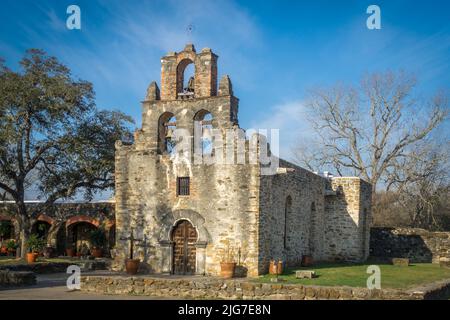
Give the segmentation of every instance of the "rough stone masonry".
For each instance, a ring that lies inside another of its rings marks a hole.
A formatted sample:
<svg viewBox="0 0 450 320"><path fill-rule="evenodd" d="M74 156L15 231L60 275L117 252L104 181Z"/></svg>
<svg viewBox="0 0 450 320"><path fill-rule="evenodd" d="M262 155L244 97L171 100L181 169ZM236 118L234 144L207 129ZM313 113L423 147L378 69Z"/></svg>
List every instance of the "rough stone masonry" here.
<svg viewBox="0 0 450 320"><path fill-rule="evenodd" d="M118 141L116 145L116 255L113 269L120 270L124 268L124 260L129 258L131 231L135 240L135 256L142 261L141 272L154 273L200 274L218 275L221 261L235 261L247 276L255 276L266 273L271 259L282 260L288 265L299 264L302 255L311 255L317 261L322 260L363 261L369 253L369 227L371 207L371 189L369 184L356 177L325 177L306 170L272 155L265 139L260 135L246 137L238 122L238 99L233 94L230 78L223 75L218 86L217 56L208 47L197 53L193 45L189 44L180 53L172 52L161 58L161 91L155 81L151 83L142 106L142 128L136 131L134 141L131 145ZM264 151L275 168L270 175L263 172L267 165L261 161ZM186 87L185 70L190 63L196 68ZM181 154L175 147L188 144ZM231 154L233 162L220 161ZM185 133L181 138L175 133L181 130Z"/></svg>

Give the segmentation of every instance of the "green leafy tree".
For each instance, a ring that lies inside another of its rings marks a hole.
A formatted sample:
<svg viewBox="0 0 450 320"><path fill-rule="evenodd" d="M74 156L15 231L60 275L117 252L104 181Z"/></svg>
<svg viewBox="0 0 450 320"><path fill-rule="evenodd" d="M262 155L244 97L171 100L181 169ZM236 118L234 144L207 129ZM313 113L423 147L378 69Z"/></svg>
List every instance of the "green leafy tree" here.
<svg viewBox="0 0 450 320"><path fill-rule="evenodd" d="M97 191L109 189L114 186L114 144L116 140L131 141L132 137L129 127L132 122L131 118L118 111L100 111L95 107L93 85L87 81L74 79L68 67L59 62L55 57L51 57L41 50L30 49L20 62L21 68L20 72L14 72L5 66L4 60L0 60L0 193L2 189L15 203L17 220L20 228L21 250L22 258L26 251L26 243L31 233L31 227L40 211L51 210L55 201L62 199L70 199L81 193L87 199L91 199ZM25 193L31 186L36 187L43 202L33 207L25 205Z"/></svg>

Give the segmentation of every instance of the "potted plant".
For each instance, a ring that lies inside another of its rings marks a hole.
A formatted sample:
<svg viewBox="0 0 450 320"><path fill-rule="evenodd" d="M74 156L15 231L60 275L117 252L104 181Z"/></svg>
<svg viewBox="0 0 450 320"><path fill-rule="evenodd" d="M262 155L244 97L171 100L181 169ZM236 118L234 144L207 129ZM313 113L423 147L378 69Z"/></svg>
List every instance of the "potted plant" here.
<svg viewBox="0 0 450 320"><path fill-rule="evenodd" d="M135 259L133 258L134 254L134 243L133 230L131 230L131 235L129 239L130 241L130 254L129 259L126 259L125 262L126 271L128 274L133 275L137 274L139 267L140 263L140 259Z"/></svg>
<svg viewBox="0 0 450 320"><path fill-rule="evenodd" d="M66 255L69 257L74 257L75 255L74 245L72 244L73 245L69 245L66 249Z"/></svg>
<svg viewBox="0 0 450 320"><path fill-rule="evenodd" d="M279 260L278 261L274 260L271 260L270 263L269 270L269 274L275 275L279 275L283 273L283 261Z"/></svg>
<svg viewBox="0 0 450 320"><path fill-rule="evenodd" d="M9 256L14 256L17 248L17 246L16 242L12 239L8 241L6 245L7 251Z"/></svg>
<svg viewBox="0 0 450 320"><path fill-rule="evenodd" d="M27 261L28 263L32 263L36 262L36 259L38 255L39 250L41 250L44 246L45 245L44 241L34 234L32 234L28 239L26 242L26 245L28 249L27 257Z"/></svg>
<svg viewBox="0 0 450 320"><path fill-rule="evenodd" d="M313 264L313 257L310 255L303 255L302 257L301 266L308 267L312 266Z"/></svg>
<svg viewBox="0 0 450 320"><path fill-rule="evenodd" d="M102 257L102 247L104 246L105 240L105 235L104 231L100 228L96 228L98 229L92 231L90 234L90 241L92 246L91 251L92 256L96 258L98 258Z"/></svg>
<svg viewBox="0 0 450 320"><path fill-rule="evenodd" d="M221 277L228 279L229 278L234 278L236 263L234 259L234 254L233 250L228 247L227 247L225 251L225 253L220 264L221 270L220 275L221 273Z"/></svg>

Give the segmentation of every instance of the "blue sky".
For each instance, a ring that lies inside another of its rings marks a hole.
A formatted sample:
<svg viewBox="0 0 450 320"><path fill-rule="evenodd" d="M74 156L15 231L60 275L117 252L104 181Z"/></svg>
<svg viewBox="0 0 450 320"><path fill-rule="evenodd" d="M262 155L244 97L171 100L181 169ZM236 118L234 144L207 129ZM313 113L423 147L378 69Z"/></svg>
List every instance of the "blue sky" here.
<svg viewBox="0 0 450 320"><path fill-rule="evenodd" d="M338 81L356 83L365 72L403 69L415 73L421 83L420 90L427 94L443 88L449 89L450 80L450 1L367 1L363 0L333 1L194 1L74 1L31 1L3 0L0 15L0 54L10 67L17 68L17 63L27 48L41 48L56 56L71 68L75 76L93 82L97 97L97 105L101 108L118 109L134 117L138 127L141 121L141 102L150 81L160 81L160 57L171 51L180 51L187 42L193 42L198 50L208 46L219 55L219 74L230 74L236 96L240 98L240 125L244 128L280 128L281 155L290 158L289 150L303 134L308 135L308 126L302 114L302 103L309 88L334 84ZM68 30L65 25L67 6L74 3L81 8L81 30ZM377 4L381 7L382 30L368 30L366 26L367 6ZM188 25L194 25L194 31L189 35L186 29Z"/></svg>

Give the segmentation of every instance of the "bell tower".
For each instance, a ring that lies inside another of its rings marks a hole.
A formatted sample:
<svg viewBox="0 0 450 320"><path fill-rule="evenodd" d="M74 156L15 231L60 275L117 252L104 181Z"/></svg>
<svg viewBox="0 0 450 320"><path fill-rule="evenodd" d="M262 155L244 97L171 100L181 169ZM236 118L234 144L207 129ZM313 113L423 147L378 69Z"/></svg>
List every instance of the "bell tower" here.
<svg viewBox="0 0 450 320"><path fill-rule="evenodd" d="M209 97L217 95L217 62L218 56L212 52L210 48L204 48L200 53L196 53L195 47L191 44L187 44L182 52L177 53L173 52L169 53L161 59L161 100L170 100L187 99ZM194 64L195 69L194 76L189 83L188 87L184 89L184 71L189 64Z"/></svg>
<svg viewBox="0 0 450 320"><path fill-rule="evenodd" d="M171 152L171 133L178 129L183 129L195 136L194 128L200 123L206 128L226 130L238 126L238 109L239 99L234 96L231 80L228 75L223 75L219 82L217 61L218 57L210 48L204 48L198 54L192 44L187 44L181 52L170 52L161 58L161 85L159 90L158 84L154 81L148 86L145 100L141 102L143 107L142 128L135 134L135 139L140 147L147 150L155 150L157 154L163 155ZM185 80L186 68L191 64L194 68L191 78Z"/></svg>

